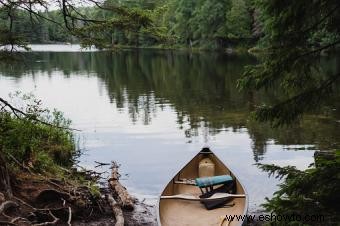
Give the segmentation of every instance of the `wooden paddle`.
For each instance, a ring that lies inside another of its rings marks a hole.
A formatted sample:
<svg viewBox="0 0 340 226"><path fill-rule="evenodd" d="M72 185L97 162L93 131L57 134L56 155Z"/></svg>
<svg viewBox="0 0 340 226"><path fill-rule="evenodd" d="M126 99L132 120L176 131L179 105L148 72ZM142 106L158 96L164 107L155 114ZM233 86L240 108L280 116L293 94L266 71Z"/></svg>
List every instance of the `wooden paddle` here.
<svg viewBox="0 0 340 226"><path fill-rule="evenodd" d="M170 196L162 196L159 198L164 199L178 199L192 201L207 201L220 200L228 198L244 198L247 196L244 194L236 194L220 193L216 193L211 196L212 197L206 198L199 198L199 197L188 194L182 194Z"/></svg>

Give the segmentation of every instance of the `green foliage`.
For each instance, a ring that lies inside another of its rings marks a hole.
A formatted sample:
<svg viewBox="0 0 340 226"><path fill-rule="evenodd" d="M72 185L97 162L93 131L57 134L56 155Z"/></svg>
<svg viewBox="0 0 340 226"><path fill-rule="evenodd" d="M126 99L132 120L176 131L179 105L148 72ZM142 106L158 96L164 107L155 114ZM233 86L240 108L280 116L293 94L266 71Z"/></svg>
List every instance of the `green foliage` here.
<svg viewBox="0 0 340 226"><path fill-rule="evenodd" d="M167 10L163 18L165 25L169 29L169 34L177 38L177 43L187 46L194 46L204 48L214 49L223 48L232 45L239 44L245 40L251 38L252 30L252 17L251 12L252 8L248 0L225 0L221 1L215 0L169 0L167 6Z"/></svg>
<svg viewBox="0 0 340 226"><path fill-rule="evenodd" d="M38 12L38 14L49 19L47 20L43 19L39 17L33 17L30 13L18 8L13 7L11 10L5 7L0 7L0 23L2 31L0 35L0 45L9 45L13 44L16 45L23 46L29 43L38 43L61 42L70 42L74 39L71 34L66 31L66 28L57 24L61 24L63 20L61 13L57 11L45 12ZM13 16L11 24L8 14L10 12L11 12ZM54 23L50 21L56 21Z"/></svg>
<svg viewBox="0 0 340 226"><path fill-rule="evenodd" d="M255 117L261 121L271 121L274 126L280 126L286 124L291 124L300 119L304 112L314 109L321 105L327 99L332 96L337 87L336 82L340 77L340 73L330 74L324 72L320 66L320 54L325 51L329 51L340 43L339 34L339 26L334 23L340 20L340 14L337 13L340 6L338 1L291 1L285 2L277 0L273 1L265 0L257 0L256 6L261 12L261 18L265 35L262 40L262 45L267 48L267 53L263 55L261 61L258 65L247 68L242 79L238 83L239 89L253 90L268 89L274 86L278 86L286 94L286 98L282 99L275 105L268 105L260 106L255 113Z"/></svg>
<svg viewBox="0 0 340 226"><path fill-rule="evenodd" d="M22 1L4 3L0 3L0 23L3 32L0 35L0 45L9 45L13 48L20 46L24 46L28 43L70 42L79 42L84 46L89 46L94 45L99 48L111 48L116 44L114 39L117 34L124 36L123 40L128 40L128 45L139 45L139 41L144 39L145 36L154 42L164 38L162 31L152 24L150 17L157 1L150 2L139 1L137 5L132 4L128 1L105 1L102 3L98 3L91 7L77 7L75 1L58 1L60 8L56 10L43 12L38 10L38 8L48 8L47 2L43 1L32 2ZM87 2L94 3L90 0ZM139 37L141 32L142 38Z"/></svg>
<svg viewBox="0 0 340 226"><path fill-rule="evenodd" d="M275 193L273 198L269 199L267 197L266 203L263 205L267 211L287 216L296 215L302 216L302 220L306 215L324 216L324 221L320 222L304 221L279 222L274 225L336 225L340 222L340 218L338 214L340 211L340 203L337 201L340 200L340 151L337 151L332 159L328 159L321 157L317 159L317 167L308 169L304 171L297 170L295 167L280 167L273 165L259 165L260 168L270 173L270 175L276 174L277 178L284 178L284 182L279 186L279 190Z"/></svg>
<svg viewBox="0 0 340 226"><path fill-rule="evenodd" d="M241 39L250 38L252 34L251 35L252 23L252 19L249 14L249 11L250 7L246 5L248 3L244 0L232 0L231 2L231 6L230 10L228 10L226 17L226 21L227 37L230 39Z"/></svg>
<svg viewBox="0 0 340 226"><path fill-rule="evenodd" d="M253 44L262 34L261 44L266 46L274 42L280 46L291 43L302 48L306 47L323 45L331 43L339 39L336 23L340 18L334 17L337 7L337 3L332 1L316 1L311 4L306 4L302 1L288 4L288 10L280 1L252 0L168 0L164 1L158 0L124 1L116 0L107 0L95 6L76 8L72 0L57 10L44 12L36 10L32 12L27 8L25 0L13 4L0 3L0 23L2 30L0 37L0 45L15 44L24 46L28 43L73 42L80 42L85 46L95 45L99 48L111 48L115 46L147 46L160 44L167 45L216 49L239 45L246 45ZM37 1L35 4L44 7L46 3ZM316 11L319 7L321 12Z"/></svg>
<svg viewBox="0 0 340 226"><path fill-rule="evenodd" d="M70 126L70 121L64 118L63 114L55 110L52 112L41 107L41 102L35 99L30 95L22 95L18 93L12 96L12 100L22 107L22 111L26 112L27 116L18 118L18 115L5 108L1 108L0 117L0 150L14 163L12 158L16 158L17 162L32 167L33 171L55 173L58 166L65 167L71 167L77 154L75 142L72 132L66 128ZM51 124L51 126L40 123L37 119Z"/></svg>
<svg viewBox="0 0 340 226"><path fill-rule="evenodd" d="M150 46L159 44L177 46L175 45L215 49L222 48L232 45L243 43L252 37L252 7L249 0L168 0L164 1L156 0L126 1L112 0L107 0L95 7L88 7L76 8L72 5L65 6L58 10L42 12L38 11L33 14L18 5L27 3L22 2L9 7L2 7L0 13L0 22L7 30L0 38L0 44L8 44L10 39L12 44L29 43L72 42L79 42L85 46L94 45L99 48L111 48L115 46ZM11 29L10 29L8 12L13 13Z"/></svg>
<svg viewBox="0 0 340 226"><path fill-rule="evenodd" d="M92 196L96 198L100 198L101 196L100 188L99 188L97 183L93 181L88 181L87 186L88 187L90 192Z"/></svg>

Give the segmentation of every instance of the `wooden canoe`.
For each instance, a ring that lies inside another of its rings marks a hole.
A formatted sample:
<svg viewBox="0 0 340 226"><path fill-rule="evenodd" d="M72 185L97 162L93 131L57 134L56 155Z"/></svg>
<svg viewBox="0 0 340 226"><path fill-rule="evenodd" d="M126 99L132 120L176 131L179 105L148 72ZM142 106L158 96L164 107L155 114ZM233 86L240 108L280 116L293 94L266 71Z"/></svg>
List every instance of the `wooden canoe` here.
<svg viewBox="0 0 340 226"><path fill-rule="evenodd" d="M227 215L243 215L247 214L248 202L248 196L244 188L238 179L209 148L203 148L192 160L177 173L167 185L159 198L158 207L158 225L162 226L235 226L244 224L243 220L237 221L229 221L223 218ZM222 207L210 210L207 210L203 204L198 199L190 198L184 198L187 197L199 197L202 193L199 187L192 185L189 183L181 183L181 181L192 181L194 179L199 177L199 164L202 159L206 159L207 157L215 164L215 176L224 175L231 175L236 184L235 193L229 195L234 195L237 197L231 199ZM177 197L185 197L183 198L175 198Z"/></svg>

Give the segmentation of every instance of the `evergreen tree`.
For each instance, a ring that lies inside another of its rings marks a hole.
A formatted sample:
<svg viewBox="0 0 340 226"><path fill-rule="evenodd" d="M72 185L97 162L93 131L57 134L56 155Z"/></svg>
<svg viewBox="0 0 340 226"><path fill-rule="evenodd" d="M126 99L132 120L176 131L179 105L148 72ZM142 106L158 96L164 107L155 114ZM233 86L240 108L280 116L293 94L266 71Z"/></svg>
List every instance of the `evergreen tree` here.
<svg viewBox="0 0 340 226"><path fill-rule="evenodd" d="M250 38L251 36L251 17L249 9L249 6L246 5L246 1L244 0L231 0L231 6L226 15L226 35L228 39L243 39Z"/></svg>
<svg viewBox="0 0 340 226"><path fill-rule="evenodd" d="M241 89L253 89L257 90L271 87L275 84L279 86L286 94L286 98L275 105L271 106L260 106L256 112L255 117L261 121L270 121L277 126L292 123L299 119L306 110L313 110L318 107L331 96L333 91L337 88L336 82L340 79L340 74L327 74L319 66L320 56L321 52L330 51L340 44L339 32L340 12L340 2L319 0L313 1L300 1L258 0L256 6L260 10L264 27L264 35L263 42L266 48L266 52L260 64L248 68L243 77L238 84ZM319 42L312 42L313 38L318 32L330 34L333 34L332 39L325 43Z"/></svg>

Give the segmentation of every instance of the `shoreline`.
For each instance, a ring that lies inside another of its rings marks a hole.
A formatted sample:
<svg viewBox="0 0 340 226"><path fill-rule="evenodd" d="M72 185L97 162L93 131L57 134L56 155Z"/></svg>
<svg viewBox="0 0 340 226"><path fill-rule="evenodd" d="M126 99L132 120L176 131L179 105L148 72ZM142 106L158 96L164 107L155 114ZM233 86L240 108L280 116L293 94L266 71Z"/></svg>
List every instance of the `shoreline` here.
<svg viewBox="0 0 340 226"><path fill-rule="evenodd" d="M131 208L124 206L119 197L119 191L113 187L110 188L110 181L99 187L99 191L91 191L91 186L78 185L76 181L64 181L64 179L59 177L36 174L30 171L13 173L7 170L1 169L2 172L7 171L10 182L9 189L4 190L0 186L0 225L20 225L24 226L35 225L52 225L56 224L60 225L94 225L112 225L116 223L115 215L107 198L109 196L113 196L116 203L123 213L124 225L139 226L145 225L156 226L157 222L155 212L155 206L149 205L131 196ZM88 177L96 177L95 172L89 171L85 171ZM84 171L80 171L76 173L82 174ZM126 188L122 187L123 190L127 192Z"/></svg>
<svg viewBox="0 0 340 226"><path fill-rule="evenodd" d="M191 48L182 46L175 47L167 46L141 46L139 47L135 46L131 46L117 45L111 48L99 49L95 47L86 47L82 48L80 43L30 43L26 46L30 48L33 46L56 46L71 47L67 50L63 49L59 50L53 49L35 49L26 50L22 48L19 48L15 51L20 52L67 52L69 51L74 52L85 52L108 51L131 50L146 50L169 51L174 51L192 53L207 53L209 52L214 53L218 53L230 55L245 54L257 54L263 52L263 50L258 51L254 52L250 51L256 47L241 47L227 48L211 49L196 47ZM76 49L71 48L75 46L80 47ZM7 47L2 47L5 48Z"/></svg>

